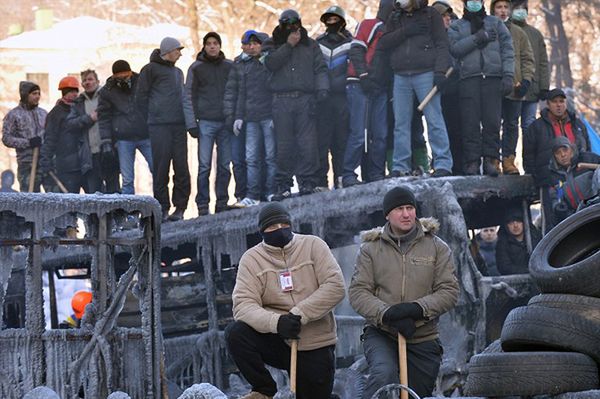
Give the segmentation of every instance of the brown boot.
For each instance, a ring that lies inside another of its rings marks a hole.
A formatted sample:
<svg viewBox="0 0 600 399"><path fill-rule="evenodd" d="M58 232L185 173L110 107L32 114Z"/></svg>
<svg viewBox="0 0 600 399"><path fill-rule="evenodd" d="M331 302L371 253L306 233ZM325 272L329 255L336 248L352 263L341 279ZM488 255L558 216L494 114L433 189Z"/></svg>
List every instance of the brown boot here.
<svg viewBox="0 0 600 399"><path fill-rule="evenodd" d="M255 391L251 391L251 392L244 396L239 399L272 399L272 397L263 394Z"/></svg>
<svg viewBox="0 0 600 399"><path fill-rule="evenodd" d="M520 173L518 169L515 164L515 155L510 155L512 156L505 157L503 158L502 163L502 170L504 175L519 175Z"/></svg>
<svg viewBox="0 0 600 399"><path fill-rule="evenodd" d="M498 159L487 157L484 158L483 169L483 173L486 175L493 177L497 177L500 172L500 163Z"/></svg>

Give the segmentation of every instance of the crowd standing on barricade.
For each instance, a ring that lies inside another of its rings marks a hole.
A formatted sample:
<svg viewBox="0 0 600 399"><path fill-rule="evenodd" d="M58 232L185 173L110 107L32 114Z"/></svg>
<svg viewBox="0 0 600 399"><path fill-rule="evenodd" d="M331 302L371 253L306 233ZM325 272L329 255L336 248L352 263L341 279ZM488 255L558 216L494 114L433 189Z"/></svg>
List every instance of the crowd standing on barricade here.
<svg viewBox="0 0 600 399"><path fill-rule="evenodd" d="M404 0L381 0L376 18L360 21L353 36L346 28L346 11L335 5L325 10L320 19L323 29L314 39L309 37L299 13L291 8L282 12L271 34L248 29L241 38L242 52L230 61L223 52L220 34L209 31L203 38L201 50L186 73L175 65L185 47L175 38L165 37L138 75L125 60L116 60L104 87L94 69L81 72L81 81L68 75L58 83L62 96L49 113L39 107L40 87L34 82L20 82L21 102L4 118L2 142L17 151L17 179L22 191L70 192L134 194L134 161L137 150L144 156L152 173L154 197L160 202L165 221L182 220L192 188L188 163L187 134L198 141L197 216L209 214L210 192L215 193L215 212L255 206L265 201L281 201L291 196L295 176L300 195L353 186L390 177L519 174L517 147L520 135L523 145L523 171L533 175L542 199L544 232L565 217L564 203L572 210L583 198L571 199L555 186L584 179L567 178L580 172L558 172L552 154L553 138L564 137L572 145L575 159L590 149L585 125L566 106L565 92L549 87L548 57L541 32L529 24L527 0L464 1L464 10L454 10L446 1ZM209 187L214 146L216 155L215 188ZM235 184L235 201L228 194L232 171ZM547 106L536 120L538 101L546 101ZM427 143L424 136L423 116L427 124Z"/></svg>

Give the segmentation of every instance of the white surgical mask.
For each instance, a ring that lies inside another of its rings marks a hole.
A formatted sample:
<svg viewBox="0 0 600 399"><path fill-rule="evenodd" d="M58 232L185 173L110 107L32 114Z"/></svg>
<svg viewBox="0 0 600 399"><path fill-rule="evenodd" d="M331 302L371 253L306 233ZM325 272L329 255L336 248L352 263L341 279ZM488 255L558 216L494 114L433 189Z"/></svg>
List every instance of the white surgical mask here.
<svg viewBox="0 0 600 399"><path fill-rule="evenodd" d="M528 16L528 12L526 9L521 8L513 10L512 14L512 18L513 20L521 22L526 20Z"/></svg>
<svg viewBox="0 0 600 399"><path fill-rule="evenodd" d="M475 13L479 12L482 8L482 6L483 6L481 1L474 0L470 0L466 2L466 7L469 12Z"/></svg>
<svg viewBox="0 0 600 399"><path fill-rule="evenodd" d="M396 6L397 6L403 9L407 8L410 4L411 0L395 0Z"/></svg>

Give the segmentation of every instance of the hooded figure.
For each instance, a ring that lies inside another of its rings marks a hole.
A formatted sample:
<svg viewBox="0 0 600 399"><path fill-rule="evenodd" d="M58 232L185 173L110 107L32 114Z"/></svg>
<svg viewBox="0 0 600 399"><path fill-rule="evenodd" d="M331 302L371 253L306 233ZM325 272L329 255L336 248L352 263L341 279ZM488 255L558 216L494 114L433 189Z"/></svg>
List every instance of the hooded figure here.
<svg viewBox="0 0 600 399"><path fill-rule="evenodd" d="M530 257L530 253L527 247L527 241L522 210L515 208L511 208L507 210L505 217L505 223L499 228L496 249L496 262L498 271L502 275L523 274L528 273L528 265ZM540 235L537 229L531 223L529 229L532 246L532 252L540 239Z"/></svg>

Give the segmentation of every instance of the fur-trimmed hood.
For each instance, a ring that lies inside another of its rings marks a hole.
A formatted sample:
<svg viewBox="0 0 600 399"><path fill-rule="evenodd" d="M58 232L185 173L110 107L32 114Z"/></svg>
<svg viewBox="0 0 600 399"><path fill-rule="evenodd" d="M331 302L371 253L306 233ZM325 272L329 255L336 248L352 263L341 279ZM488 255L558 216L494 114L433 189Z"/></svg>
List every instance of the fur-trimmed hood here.
<svg viewBox="0 0 600 399"><path fill-rule="evenodd" d="M422 231L425 234L435 234L439 231L440 225L439 221L435 218L431 217L425 218L419 218L416 224L418 229ZM366 242L375 241L379 239L383 235L385 226L383 227L380 226L366 231L361 232L360 237L362 242Z"/></svg>

